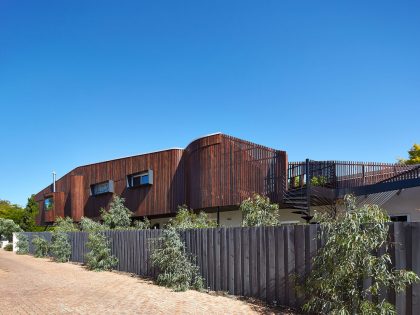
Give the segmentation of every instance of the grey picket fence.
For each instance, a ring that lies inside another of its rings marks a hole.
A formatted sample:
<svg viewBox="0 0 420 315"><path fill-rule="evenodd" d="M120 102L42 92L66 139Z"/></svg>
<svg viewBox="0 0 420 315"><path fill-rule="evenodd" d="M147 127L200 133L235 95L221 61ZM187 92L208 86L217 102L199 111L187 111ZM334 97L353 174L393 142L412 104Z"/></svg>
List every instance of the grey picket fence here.
<svg viewBox="0 0 420 315"><path fill-rule="evenodd" d="M295 279L310 272L313 257L322 244L317 235L319 227L315 225L288 225L276 227L225 228L190 230L182 232L181 236L186 246L186 250L194 257L208 288L217 291L226 291L234 295L254 297L264 300L271 304L275 301L279 305L298 307L303 303L302 298L296 294ZM107 231L106 233L111 243L112 253L119 259L117 270L133 273L141 276L152 277L156 276L156 271L149 260L154 243L149 240L158 238L162 230L130 230L128 231ZM400 222L390 224L390 253L394 267L398 269L410 269L420 275L420 223L407 223ZM396 294L391 290L381 292L396 306L398 314L420 314L420 284L416 284L407 289L405 293ZM83 263L85 254L89 251L86 246L88 234L83 232L68 233L72 248L71 261ZM50 239L51 233L44 232L40 233L25 233L31 241L36 235ZM33 246L30 244L30 252L33 253Z"/></svg>

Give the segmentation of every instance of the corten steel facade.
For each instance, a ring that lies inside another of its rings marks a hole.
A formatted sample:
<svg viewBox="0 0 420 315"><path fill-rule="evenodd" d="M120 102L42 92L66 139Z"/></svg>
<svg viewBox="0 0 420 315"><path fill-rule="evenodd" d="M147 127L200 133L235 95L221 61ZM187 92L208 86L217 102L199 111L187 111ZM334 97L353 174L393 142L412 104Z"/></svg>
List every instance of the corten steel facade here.
<svg viewBox="0 0 420 315"><path fill-rule="evenodd" d="M195 140L184 149L171 149L98 163L78 167L62 177L56 183L55 193L51 184L34 196L40 207L38 224L50 224L58 217L68 216L79 222L82 216L93 218L99 217L101 208L107 208L114 193L125 198L125 204L133 213L133 217L145 217L156 218L174 215L179 205L185 204L196 210L228 209L237 206L246 198L256 193L268 196L274 202L280 203L283 199L287 178L287 152L269 148L222 134L214 134ZM102 182L112 192L95 194L95 190L100 188ZM145 183L135 187L131 187L135 181ZM46 203L47 199L52 201L51 206Z"/></svg>

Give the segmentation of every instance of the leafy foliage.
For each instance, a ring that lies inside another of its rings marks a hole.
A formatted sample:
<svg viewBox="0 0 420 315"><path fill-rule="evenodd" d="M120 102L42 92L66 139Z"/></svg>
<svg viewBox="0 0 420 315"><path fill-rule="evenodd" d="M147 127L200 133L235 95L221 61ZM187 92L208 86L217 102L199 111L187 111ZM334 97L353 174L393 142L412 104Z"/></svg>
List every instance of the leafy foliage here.
<svg viewBox="0 0 420 315"><path fill-rule="evenodd" d="M20 226L22 230L27 231L41 231L42 227L36 226L35 222L35 218L38 213L38 206L32 195L28 200L28 205L24 208L18 205L13 204L6 200L0 200L0 218L13 220L16 224Z"/></svg>
<svg viewBox="0 0 420 315"><path fill-rule="evenodd" d="M177 229L190 229L205 228L209 228L216 227L217 225L216 221L208 218L207 214L205 212L201 212L197 215L185 205L181 206L178 206L178 210L177 214L175 218L169 220L169 225Z"/></svg>
<svg viewBox="0 0 420 315"><path fill-rule="evenodd" d="M118 262L117 258L111 255L110 243L107 238L103 231L99 230L93 230L89 232L88 241L85 245L91 250L85 255L86 261L86 265L89 270L100 271L108 270L112 270L116 266Z"/></svg>
<svg viewBox="0 0 420 315"><path fill-rule="evenodd" d="M316 186L324 186L326 185L328 180L327 177L323 176L314 176L309 180L311 181L311 185Z"/></svg>
<svg viewBox="0 0 420 315"><path fill-rule="evenodd" d="M242 222L242 226L275 226L279 224L279 206L276 204L271 204L269 198L256 194L252 198L248 198L241 203L240 208L242 212L243 217Z"/></svg>
<svg viewBox="0 0 420 315"><path fill-rule="evenodd" d="M402 164L411 165L416 164L420 164L420 144L414 144L410 150L408 152L409 158L407 159L399 159L399 162Z"/></svg>
<svg viewBox="0 0 420 315"><path fill-rule="evenodd" d="M49 245L48 241L44 238L37 236L32 240L32 244L34 245L34 256L37 257L47 257L49 253Z"/></svg>
<svg viewBox="0 0 420 315"><path fill-rule="evenodd" d="M199 290L203 289L203 278L200 276L198 267L192 262L192 257L189 257L185 251L185 247L180 238L178 231L172 226L170 226L163 231L163 235L157 241L159 245L153 252L151 257L153 265L158 268L157 284L171 288L175 291L184 291L193 288Z"/></svg>
<svg viewBox="0 0 420 315"><path fill-rule="evenodd" d="M63 217L58 217L55 222L54 229L54 231L63 232L75 232L79 231L79 230L75 223L74 223L72 218L68 217L62 218Z"/></svg>
<svg viewBox="0 0 420 315"><path fill-rule="evenodd" d="M296 176L295 178L294 176L293 183L293 187L300 187L301 185L300 176ZM305 185L305 183L302 184Z"/></svg>
<svg viewBox="0 0 420 315"><path fill-rule="evenodd" d="M129 228L131 223L131 212L128 208L124 206L125 199L118 196L115 194L111 203L108 211L102 208L101 211L101 215L104 225L111 229L120 229Z"/></svg>
<svg viewBox="0 0 420 315"><path fill-rule="evenodd" d="M13 251L13 244L9 243L7 244L2 248L6 251Z"/></svg>
<svg viewBox="0 0 420 315"><path fill-rule="evenodd" d="M135 220L133 224L133 228L136 229L140 230L149 229L151 228L151 224L149 219L146 216L143 221L141 220Z"/></svg>
<svg viewBox="0 0 420 315"><path fill-rule="evenodd" d="M91 219L86 217L82 217L80 222L81 230L87 232L95 231L100 230L104 230L104 226L99 223Z"/></svg>
<svg viewBox="0 0 420 315"><path fill-rule="evenodd" d="M35 200L34 195L33 195L29 198L28 199L27 204L24 210L24 213L21 219L21 223L20 224L21 228L25 231L41 231L42 227L36 225L35 220L35 219L39 212L39 208L38 204Z"/></svg>
<svg viewBox="0 0 420 315"><path fill-rule="evenodd" d="M169 287L176 291L184 291L191 288L201 290L203 287L204 280L199 273L199 270L195 263L195 258L185 252L185 246L180 237L179 232L186 229L209 228L216 227L216 222L208 218L207 214L203 212L196 214L186 206L179 206L177 216L169 221L161 237L155 240L156 244L151 257L153 264L158 270L157 284Z"/></svg>
<svg viewBox="0 0 420 315"><path fill-rule="evenodd" d="M86 265L89 270L101 271L106 270L110 270L117 265L118 259L111 255L110 243L104 233L104 231L107 227L86 217L81 217L81 227L82 231L88 232L88 241L85 245L91 250L85 255L86 261Z"/></svg>
<svg viewBox="0 0 420 315"><path fill-rule="evenodd" d="M14 221L10 219L6 219L0 218L0 238L6 238L9 242L12 241L14 231L15 232L21 232L22 230L19 225L17 225Z"/></svg>
<svg viewBox="0 0 420 315"><path fill-rule="evenodd" d="M53 258L56 262L68 262L71 255L71 245L68 239L68 235L64 232L59 230L53 230L52 235L50 247L50 251Z"/></svg>
<svg viewBox="0 0 420 315"><path fill-rule="evenodd" d="M391 270L391 258L386 252L389 216L376 205L367 205L360 208L355 207L354 197L347 195L345 199L347 211L342 213L335 219L326 214L316 214L315 218L321 225L322 237L325 241L325 246L321 248L313 262L313 269L303 288L308 299L303 309L309 312L327 314L395 314L394 307L379 294L380 288L393 288L397 292L401 292L406 286L420 280L415 273L403 270ZM371 277L373 283L367 288L363 288L363 280ZM378 254L380 249L384 250L385 254ZM373 296L371 301L367 300L368 295Z"/></svg>
<svg viewBox="0 0 420 315"><path fill-rule="evenodd" d="M29 250L29 243L28 238L25 234L21 233L18 234L17 249L17 254L28 254Z"/></svg>
<svg viewBox="0 0 420 315"><path fill-rule="evenodd" d="M14 221L17 225L21 225L20 224L24 215L24 209L18 205L10 203L9 201L5 200L0 200L0 218L7 219Z"/></svg>

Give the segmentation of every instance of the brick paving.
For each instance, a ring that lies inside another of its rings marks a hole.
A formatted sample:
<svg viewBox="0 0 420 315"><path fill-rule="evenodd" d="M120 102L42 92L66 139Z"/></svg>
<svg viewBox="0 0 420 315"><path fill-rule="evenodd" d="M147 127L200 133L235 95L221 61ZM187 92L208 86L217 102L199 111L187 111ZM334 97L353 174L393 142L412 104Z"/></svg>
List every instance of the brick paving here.
<svg viewBox="0 0 420 315"><path fill-rule="evenodd" d="M114 272L95 272L86 270L81 266L69 263L62 264L53 262L48 259L42 259L0 250L0 314L263 314L272 313L263 307L227 297L193 291L177 292L155 285L152 282L128 275Z"/></svg>

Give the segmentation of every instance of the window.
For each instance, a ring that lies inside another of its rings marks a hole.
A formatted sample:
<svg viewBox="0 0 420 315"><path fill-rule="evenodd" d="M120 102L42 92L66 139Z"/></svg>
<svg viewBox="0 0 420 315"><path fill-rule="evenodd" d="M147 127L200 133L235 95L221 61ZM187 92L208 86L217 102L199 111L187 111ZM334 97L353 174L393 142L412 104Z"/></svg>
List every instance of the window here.
<svg viewBox="0 0 420 315"><path fill-rule="evenodd" d="M91 185L91 195L94 196L103 194L108 193L112 193L114 192L113 185L113 181L111 180L108 181Z"/></svg>
<svg viewBox="0 0 420 315"><path fill-rule="evenodd" d="M53 209L54 203L53 197L50 197L44 200L44 209L45 211L49 211Z"/></svg>
<svg viewBox="0 0 420 315"><path fill-rule="evenodd" d="M408 215L397 215L395 216L390 216L391 221L394 222L407 222L408 220Z"/></svg>
<svg viewBox="0 0 420 315"><path fill-rule="evenodd" d="M148 172L143 172L132 174L127 176L127 187L135 187L147 185L152 185L153 183L153 171L151 170L146 171Z"/></svg>

